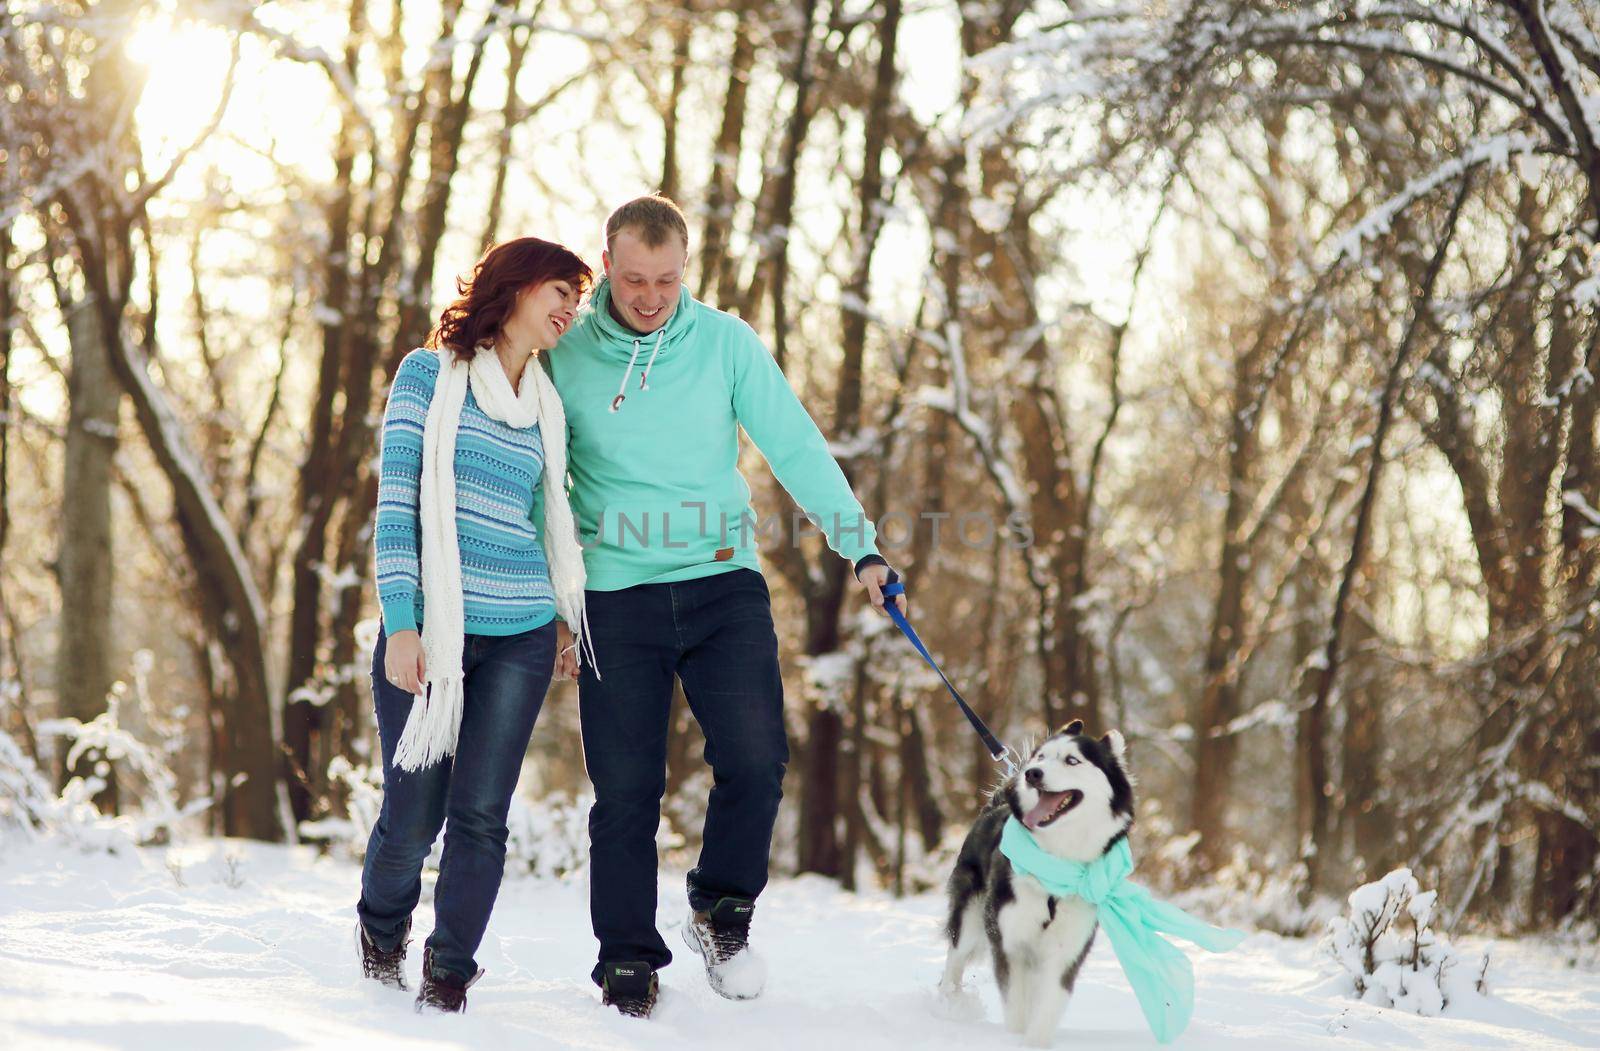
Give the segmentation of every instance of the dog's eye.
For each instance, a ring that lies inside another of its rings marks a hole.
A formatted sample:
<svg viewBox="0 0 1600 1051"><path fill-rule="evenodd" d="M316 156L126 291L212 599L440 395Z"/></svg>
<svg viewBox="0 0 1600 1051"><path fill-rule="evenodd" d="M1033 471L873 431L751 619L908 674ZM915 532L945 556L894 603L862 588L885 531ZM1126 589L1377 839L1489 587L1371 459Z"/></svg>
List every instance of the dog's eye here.
<svg viewBox="0 0 1600 1051"><path fill-rule="evenodd" d="M1064 759L1066 765L1079 765L1080 759L1076 756L1069 756Z"/></svg>

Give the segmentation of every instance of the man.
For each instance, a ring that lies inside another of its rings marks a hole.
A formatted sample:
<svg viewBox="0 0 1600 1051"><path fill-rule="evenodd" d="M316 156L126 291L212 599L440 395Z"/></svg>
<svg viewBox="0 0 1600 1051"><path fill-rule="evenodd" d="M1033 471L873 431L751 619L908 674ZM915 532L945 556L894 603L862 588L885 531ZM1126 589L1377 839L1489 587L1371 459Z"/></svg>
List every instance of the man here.
<svg viewBox="0 0 1600 1051"><path fill-rule="evenodd" d="M874 531L817 428L755 332L744 321L696 301L682 284L688 253L688 224L673 202L655 195L624 204L607 220L603 279L586 309L548 358L569 423L573 507L586 545L587 610L595 659L578 673L584 758L597 798L590 815L592 924L601 947L593 975L607 1003L632 1016L648 1016L657 998L656 972L673 958L655 924L658 861L655 840L664 790L670 701L676 676L706 739L705 756L713 771L699 863L687 876L691 912L683 938L703 959L713 988L732 999L754 998L764 986L764 967L747 946L755 900L766 884L771 840L788 756L778 655L768 590L759 569L749 487L737 468L738 429L742 425L799 506L816 520L833 550L852 562L857 577L880 612L889 568L876 549Z"/></svg>

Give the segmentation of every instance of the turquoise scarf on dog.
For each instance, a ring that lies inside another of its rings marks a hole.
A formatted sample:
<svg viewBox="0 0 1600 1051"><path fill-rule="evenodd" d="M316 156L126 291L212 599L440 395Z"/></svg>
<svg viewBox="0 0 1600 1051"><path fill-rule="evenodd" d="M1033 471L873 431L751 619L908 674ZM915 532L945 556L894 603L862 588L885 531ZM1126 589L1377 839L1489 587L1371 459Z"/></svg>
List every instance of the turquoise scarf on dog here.
<svg viewBox="0 0 1600 1051"><path fill-rule="evenodd" d="M1105 931L1157 1040L1167 1044L1186 1028L1194 1008L1194 973L1186 954L1157 932L1164 932L1192 942L1209 952L1221 952L1235 947L1245 936L1244 932L1214 927L1191 917L1181 909L1156 899L1144 888L1127 880L1134 866L1126 837L1119 839L1109 852L1087 865L1056 857L1040 847L1031 834L1013 815L1004 826L999 848L1017 871L1034 878L1053 896L1078 896L1096 907L1098 923Z"/></svg>

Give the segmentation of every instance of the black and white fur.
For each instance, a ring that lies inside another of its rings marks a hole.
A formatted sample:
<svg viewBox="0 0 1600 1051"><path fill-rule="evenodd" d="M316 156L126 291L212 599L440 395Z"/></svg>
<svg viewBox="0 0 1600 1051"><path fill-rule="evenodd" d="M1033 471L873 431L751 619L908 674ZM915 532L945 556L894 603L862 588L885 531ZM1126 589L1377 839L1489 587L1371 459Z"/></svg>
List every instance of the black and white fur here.
<svg viewBox="0 0 1600 1051"><path fill-rule="evenodd" d="M987 942L1004 1005L1006 1026L1035 1047L1049 1046L1097 929L1094 907L1080 898L1051 896L1035 879L1016 873L999 848L1002 826L1012 815L1030 826L1037 843L1049 853L1083 864L1099 858L1127 833L1133 822L1133 794L1122 735L1114 730L1098 739L1082 734L1082 722L1075 720L1044 741L1009 779L997 789L969 831L949 880L948 956L940 990L947 996L958 993L967 967Z"/></svg>

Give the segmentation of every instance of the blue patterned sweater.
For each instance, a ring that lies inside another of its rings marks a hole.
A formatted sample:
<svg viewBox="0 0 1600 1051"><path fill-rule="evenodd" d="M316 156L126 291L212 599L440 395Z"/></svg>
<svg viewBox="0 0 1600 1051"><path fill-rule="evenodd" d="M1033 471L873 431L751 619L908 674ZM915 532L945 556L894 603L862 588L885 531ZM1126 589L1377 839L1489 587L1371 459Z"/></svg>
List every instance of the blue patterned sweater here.
<svg viewBox="0 0 1600 1051"><path fill-rule="evenodd" d="M547 562L535 517L545 457L539 426L517 429L492 419L483 411L469 389L460 420L455 458L457 527L467 634L508 635L533 629L553 620L555 609ZM424 607L420 568L420 477L426 416L440 369L439 356L428 350L414 350L402 361L391 387L382 427L380 473L374 540L377 587L386 630L390 633L421 627Z"/></svg>

